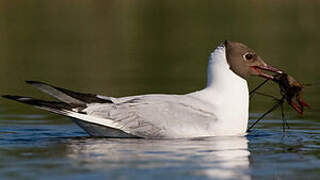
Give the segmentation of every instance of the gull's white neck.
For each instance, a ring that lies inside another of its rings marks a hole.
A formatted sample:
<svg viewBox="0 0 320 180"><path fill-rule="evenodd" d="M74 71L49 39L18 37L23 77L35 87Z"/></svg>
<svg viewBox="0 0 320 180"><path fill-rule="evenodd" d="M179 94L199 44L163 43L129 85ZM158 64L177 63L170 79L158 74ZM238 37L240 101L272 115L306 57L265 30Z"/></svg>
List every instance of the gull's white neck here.
<svg viewBox="0 0 320 180"><path fill-rule="evenodd" d="M217 127L216 129L219 129L223 132L216 132L214 133L225 135L232 135L244 133L246 132L248 120L249 98L248 86L246 80L242 78L236 74L231 70L229 65L226 60L225 47L220 45L211 55L209 59L208 69L207 86L204 90L198 91L195 95L199 96L200 98L210 102L213 106L214 110L213 111L218 118Z"/></svg>

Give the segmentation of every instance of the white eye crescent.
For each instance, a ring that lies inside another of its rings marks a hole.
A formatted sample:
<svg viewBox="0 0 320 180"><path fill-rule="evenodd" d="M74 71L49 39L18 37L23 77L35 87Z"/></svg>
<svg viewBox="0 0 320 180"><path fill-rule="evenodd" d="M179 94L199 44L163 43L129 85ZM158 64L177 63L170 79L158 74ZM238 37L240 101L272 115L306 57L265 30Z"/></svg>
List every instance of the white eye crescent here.
<svg viewBox="0 0 320 180"><path fill-rule="evenodd" d="M246 53L243 55L243 59L246 60L251 60L254 56L255 55L249 52L247 53Z"/></svg>

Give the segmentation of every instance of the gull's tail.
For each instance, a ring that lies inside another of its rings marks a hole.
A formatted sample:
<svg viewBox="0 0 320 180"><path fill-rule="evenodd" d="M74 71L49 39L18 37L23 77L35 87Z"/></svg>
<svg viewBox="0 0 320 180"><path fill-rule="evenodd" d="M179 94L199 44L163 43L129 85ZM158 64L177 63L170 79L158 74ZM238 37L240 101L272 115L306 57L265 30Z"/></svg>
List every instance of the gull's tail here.
<svg viewBox="0 0 320 180"><path fill-rule="evenodd" d="M60 102L55 101L51 101L41 100L29 97L16 96L10 95L5 95L1 97L13 100L23 103L35 106L35 107L46 110L56 113L60 114L65 115L65 111L80 112L84 108L86 108L88 104L93 103L113 103L111 99L108 97L99 96L94 94L82 93L72 91L45 83L36 81L26 81L27 84L29 84L43 92L48 94L59 100Z"/></svg>
<svg viewBox="0 0 320 180"><path fill-rule="evenodd" d="M48 94L61 101L50 101L37 99L29 97L18 96L8 95L4 95L1 97L8 99L20 102L26 104L31 105L37 108L45 110L58 114L78 119L80 121L74 121L79 125L86 131L91 135L96 136L102 136L100 132L103 132L103 136L109 136L111 137L121 135L125 135L125 137L132 137L132 135L129 135L124 132L118 132L118 130L112 130L117 129L121 128L111 120L99 117L89 115L83 110L88 107L89 104L96 103L113 103L111 98L92 94L80 93L57 87L45 83L34 81L27 81L25 82Z"/></svg>
<svg viewBox="0 0 320 180"><path fill-rule="evenodd" d="M85 93L81 93L72 91L62 88L51 85L46 83L35 81L26 81L27 84L29 84L43 92L48 94L63 102L72 104L76 104L83 105L93 103L113 103L110 98L106 97L98 97L98 95Z"/></svg>
<svg viewBox="0 0 320 180"><path fill-rule="evenodd" d="M66 115L67 112L81 112L82 109L86 108L88 104L95 103L113 103L111 99L108 97L99 96L94 94L81 93L72 91L45 83L36 81L26 81L27 84L29 84L43 92L48 94L59 100L61 102L55 101L51 101L41 100L29 97L16 96L10 95L5 95L1 97L13 100L23 103L35 106L35 107L59 114Z"/></svg>
<svg viewBox="0 0 320 180"><path fill-rule="evenodd" d="M84 108L86 108L88 104L95 103L113 103L111 99L108 97L99 96L94 94L81 93L72 91L45 83L36 81L26 81L27 84L29 84L43 92L48 94L59 100L60 102L55 101L51 101L41 100L29 97L18 96L6 95L2 96L2 97L13 100L23 103L35 106L35 107L56 113L65 115L65 111L80 112Z"/></svg>
<svg viewBox="0 0 320 180"><path fill-rule="evenodd" d="M52 112L59 114L68 116L69 112L77 112L82 111L80 110L86 107L84 105L76 104L61 102L53 101L49 101L41 100L29 97L18 96L8 95L4 95L1 97L8 99L20 102L26 104L34 106L40 109L46 110Z"/></svg>

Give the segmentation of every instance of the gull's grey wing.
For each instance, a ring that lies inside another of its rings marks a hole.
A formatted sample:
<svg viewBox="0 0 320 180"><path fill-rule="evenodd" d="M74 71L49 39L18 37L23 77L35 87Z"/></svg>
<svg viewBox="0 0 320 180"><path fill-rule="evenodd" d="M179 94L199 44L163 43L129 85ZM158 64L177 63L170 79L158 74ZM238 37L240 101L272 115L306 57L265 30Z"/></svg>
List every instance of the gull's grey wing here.
<svg viewBox="0 0 320 180"><path fill-rule="evenodd" d="M209 136L214 134L210 130L214 125L216 121L216 117L215 114L211 113L208 104L188 95L150 95L146 96L140 96L121 98L117 100L113 100L115 103L94 104L90 105L82 111L91 116L111 120L116 127L125 132L141 137L155 138L166 137L182 137L190 137Z"/></svg>
<svg viewBox="0 0 320 180"><path fill-rule="evenodd" d="M55 113L75 118L77 123L91 135L108 136L110 130L121 134L126 133L130 135L151 138L155 138L166 137L171 138L188 137L211 136L215 134L211 130L213 126L217 126L216 122L217 118L211 111L212 105L207 103L192 95L146 95L129 97L117 98L102 96L94 94L82 93L76 92L61 88L41 82L33 81L27 81L27 83L52 96L61 101L49 101L27 97L6 95L2 97L13 100ZM98 129L108 133L97 133Z"/></svg>

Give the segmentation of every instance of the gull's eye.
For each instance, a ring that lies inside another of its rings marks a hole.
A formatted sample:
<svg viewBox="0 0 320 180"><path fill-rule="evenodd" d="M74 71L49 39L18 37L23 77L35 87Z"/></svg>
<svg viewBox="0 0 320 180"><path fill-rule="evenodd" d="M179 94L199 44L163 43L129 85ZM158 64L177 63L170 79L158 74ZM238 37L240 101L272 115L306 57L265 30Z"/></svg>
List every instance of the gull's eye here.
<svg viewBox="0 0 320 180"><path fill-rule="evenodd" d="M243 55L244 59L247 60L251 60L254 56L254 55L250 53L247 53Z"/></svg>

